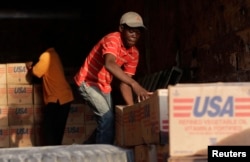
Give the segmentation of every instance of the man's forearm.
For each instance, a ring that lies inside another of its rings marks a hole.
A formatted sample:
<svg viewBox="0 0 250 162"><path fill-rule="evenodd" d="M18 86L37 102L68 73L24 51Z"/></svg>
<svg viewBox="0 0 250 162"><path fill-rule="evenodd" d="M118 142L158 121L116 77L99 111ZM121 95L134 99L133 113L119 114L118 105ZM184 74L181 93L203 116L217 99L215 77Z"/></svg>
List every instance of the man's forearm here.
<svg viewBox="0 0 250 162"><path fill-rule="evenodd" d="M122 96L124 100L127 105L133 105L134 103L133 99L133 95L131 87L125 83L121 83L120 85L120 89Z"/></svg>

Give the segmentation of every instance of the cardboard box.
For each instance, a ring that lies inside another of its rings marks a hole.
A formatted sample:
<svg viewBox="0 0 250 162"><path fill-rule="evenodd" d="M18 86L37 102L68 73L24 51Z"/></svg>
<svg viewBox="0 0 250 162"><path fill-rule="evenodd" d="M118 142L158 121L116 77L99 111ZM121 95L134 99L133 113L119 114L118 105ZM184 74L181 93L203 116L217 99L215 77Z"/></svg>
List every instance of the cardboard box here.
<svg viewBox="0 0 250 162"><path fill-rule="evenodd" d="M123 112L124 129L125 143L126 146L134 146L138 145L143 144L142 132L141 125L141 107L139 102L138 104L137 104L130 106L124 107Z"/></svg>
<svg viewBox="0 0 250 162"><path fill-rule="evenodd" d="M67 124L82 124L83 126L84 122L84 110L86 106L85 104L71 104L70 110L68 116L67 120Z"/></svg>
<svg viewBox="0 0 250 162"><path fill-rule="evenodd" d="M0 84L0 101L1 105L7 105L7 85L5 84Z"/></svg>
<svg viewBox="0 0 250 162"><path fill-rule="evenodd" d="M84 108L84 123L87 123L85 124L90 123L96 123L95 116L93 112L90 107L86 104L83 105L85 105Z"/></svg>
<svg viewBox="0 0 250 162"><path fill-rule="evenodd" d="M168 106L168 90L166 89L159 89L154 92L154 93L150 98L141 102L140 101L141 111L141 117L142 115L141 124L142 136L144 143L149 144L160 144L164 145L169 143L169 130L168 132L169 124L169 120L168 115L169 117Z"/></svg>
<svg viewBox="0 0 250 162"><path fill-rule="evenodd" d="M88 124L84 124L85 128L85 134L87 140L89 137L90 137L97 127L97 123L90 123Z"/></svg>
<svg viewBox="0 0 250 162"><path fill-rule="evenodd" d="M134 147L135 161L136 162L167 162L167 161L169 157L169 145L162 145L156 144L158 145L150 144L144 144L142 145L138 145Z"/></svg>
<svg viewBox="0 0 250 162"><path fill-rule="evenodd" d="M8 126L9 124L8 119L9 109L7 105L0 105L0 126Z"/></svg>
<svg viewBox="0 0 250 162"><path fill-rule="evenodd" d="M208 158L205 156L194 156L192 157L170 157L168 158L168 162L208 162Z"/></svg>
<svg viewBox="0 0 250 162"><path fill-rule="evenodd" d="M157 160L157 162L167 162L167 160L169 157L169 144L165 144L167 145L156 145Z"/></svg>
<svg viewBox="0 0 250 162"><path fill-rule="evenodd" d="M124 128L123 113L123 108L126 106L122 105L116 105L115 108L115 144L119 146L124 146L125 141L124 140L125 136L124 138Z"/></svg>
<svg viewBox="0 0 250 162"><path fill-rule="evenodd" d="M116 105L116 140L117 144L127 146L132 146L144 144L160 144L164 145L169 143L169 137L168 128L169 124L168 111L168 89L158 89L150 98L139 103L129 106Z"/></svg>
<svg viewBox="0 0 250 162"><path fill-rule="evenodd" d="M29 147L34 146L34 130L33 125L20 125L18 126L10 126L10 147Z"/></svg>
<svg viewBox="0 0 250 162"><path fill-rule="evenodd" d="M85 129L83 125L82 124L80 125L66 125L66 126L63 139L62 144L65 145L78 144L82 144L85 139Z"/></svg>
<svg viewBox="0 0 250 162"><path fill-rule="evenodd" d="M9 140L10 136L9 127L7 126L0 126L0 148L8 148L10 145Z"/></svg>
<svg viewBox="0 0 250 162"><path fill-rule="evenodd" d="M85 130L85 137L83 143L86 144L93 144L95 141L96 132L95 131L97 127L97 123L87 123L89 124L84 124Z"/></svg>
<svg viewBox="0 0 250 162"><path fill-rule="evenodd" d="M9 126L20 125L32 125L34 122L34 112L33 105L10 105L9 108Z"/></svg>
<svg viewBox="0 0 250 162"><path fill-rule="evenodd" d="M33 104L33 85L26 84L20 85L22 84L8 84L7 87L7 101L8 105L26 104Z"/></svg>
<svg viewBox="0 0 250 162"><path fill-rule="evenodd" d="M0 64L0 84L6 84L7 82L6 75L7 77L6 70L7 72L6 68L7 70L6 65L7 64Z"/></svg>
<svg viewBox="0 0 250 162"><path fill-rule="evenodd" d="M7 78L7 84L29 84L31 83L32 75L28 73L28 71L26 67L25 63L8 63L6 64L7 72L6 76Z"/></svg>
<svg viewBox="0 0 250 162"><path fill-rule="evenodd" d="M117 105L115 109L116 113L115 125L116 129L116 144L122 146L134 146L138 145L143 144L143 141L141 129L141 117L140 103L134 105L128 106Z"/></svg>
<svg viewBox="0 0 250 162"><path fill-rule="evenodd" d="M156 145L137 145L139 146L135 146L134 149L135 158L135 162L158 162L157 159Z"/></svg>
<svg viewBox="0 0 250 162"><path fill-rule="evenodd" d="M249 107L250 103L250 83L210 83L205 84L179 84L175 86L169 86L169 109L170 113L169 117L170 121L170 156L182 156L207 155L207 147L211 145L250 145L249 133L250 123L250 111Z"/></svg>

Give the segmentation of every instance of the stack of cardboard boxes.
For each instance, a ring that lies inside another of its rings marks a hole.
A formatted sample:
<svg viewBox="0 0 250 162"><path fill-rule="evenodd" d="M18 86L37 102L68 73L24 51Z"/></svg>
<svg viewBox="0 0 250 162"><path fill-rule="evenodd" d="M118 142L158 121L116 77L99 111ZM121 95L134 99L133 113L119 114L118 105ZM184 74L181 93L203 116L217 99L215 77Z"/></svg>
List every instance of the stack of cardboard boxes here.
<svg viewBox="0 0 250 162"><path fill-rule="evenodd" d="M133 148L135 153L135 162L143 162L166 161L171 162L207 162L208 158L208 146L250 146L249 136L250 118L250 83L221 83L190 84L183 84L171 85L166 89L158 89L151 98L136 104L129 106L116 105L116 144L123 147Z"/></svg>
<svg viewBox="0 0 250 162"><path fill-rule="evenodd" d="M2 98L1 107L1 120L5 122L1 122L1 129L4 133L1 142L3 147L15 147L30 146L34 144L34 130L33 125L34 121L33 104L33 86L29 82L31 78L26 77L27 71L25 65L21 63L9 63L7 64L1 64L1 89L2 87L1 94Z"/></svg>
<svg viewBox="0 0 250 162"><path fill-rule="evenodd" d="M96 121L95 121L93 112L90 110L89 106L84 103L73 103L71 106L65 130L62 144L66 145L75 144L83 144L83 142L89 138L95 129L97 125Z"/></svg>
<svg viewBox="0 0 250 162"><path fill-rule="evenodd" d="M0 147L9 147L9 134L8 119L8 115L7 98L7 94L6 77L6 65L4 64L0 64Z"/></svg>
<svg viewBox="0 0 250 162"><path fill-rule="evenodd" d="M26 68L25 63L7 63L5 64L0 64L0 147L4 148L11 147L44 146L41 125L43 121L43 110L44 106L42 92L42 84L32 84L32 76L28 72ZM68 118L64 136L63 140L63 144L67 145L68 144L78 143L81 144L93 131L96 127L95 121L93 117L93 113L87 105L83 103L73 102Z"/></svg>

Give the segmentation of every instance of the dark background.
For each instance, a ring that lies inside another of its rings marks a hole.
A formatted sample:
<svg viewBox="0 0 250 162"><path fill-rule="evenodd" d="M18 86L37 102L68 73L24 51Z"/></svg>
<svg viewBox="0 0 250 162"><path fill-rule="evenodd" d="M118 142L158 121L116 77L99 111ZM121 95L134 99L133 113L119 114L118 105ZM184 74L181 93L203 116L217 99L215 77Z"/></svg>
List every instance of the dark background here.
<svg viewBox="0 0 250 162"><path fill-rule="evenodd" d="M59 2L51 1L48 2L44 1L28 2L24 1L18 2L13 1L3 2L0 6L0 62L2 63L27 61L38 53L41 45L40 34L45 30L50 30L55 32L58 36L58 41L64 50L60 54L65 68L66 74L70 78L82 63L88 52L91 48L101 37L110 32L118 29L120 16L125 12L130 11L135 11L141 14L148 29L138 44L141 53L140 62L136 76L139 77L153 73L165 69L169 69L176 65L183 70L183 75L180 82L190 82L194 83L205 82L241 82L250 80L250 55L249 51L250 43L250 0L211 0L207 1L193 0L157 0L153 1L149 0L108 0L104 1L92 0L87 2L71 1L63 1Z"/></svg>

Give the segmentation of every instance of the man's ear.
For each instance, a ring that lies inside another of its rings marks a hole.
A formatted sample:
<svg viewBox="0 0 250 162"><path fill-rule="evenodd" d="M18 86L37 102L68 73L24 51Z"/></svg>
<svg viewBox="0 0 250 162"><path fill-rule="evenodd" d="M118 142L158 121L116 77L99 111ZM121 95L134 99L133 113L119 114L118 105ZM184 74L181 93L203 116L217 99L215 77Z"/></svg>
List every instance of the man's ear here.
<svg viewBox="0 0 250 162"><path fill-rule="evenodd" d="M123 32L124 28L124 26L123 25L119 25L119 31L122 32Z"/></svg>

